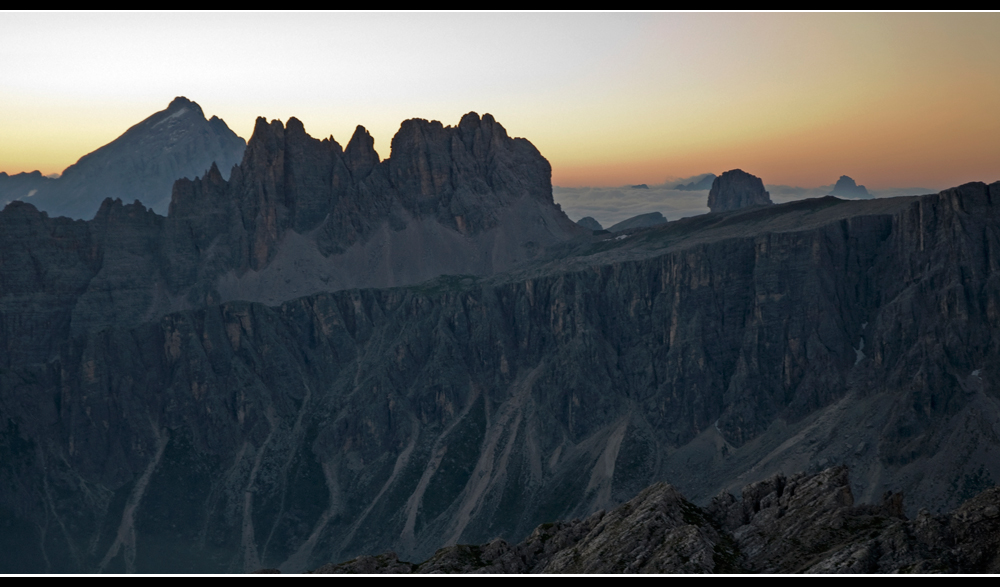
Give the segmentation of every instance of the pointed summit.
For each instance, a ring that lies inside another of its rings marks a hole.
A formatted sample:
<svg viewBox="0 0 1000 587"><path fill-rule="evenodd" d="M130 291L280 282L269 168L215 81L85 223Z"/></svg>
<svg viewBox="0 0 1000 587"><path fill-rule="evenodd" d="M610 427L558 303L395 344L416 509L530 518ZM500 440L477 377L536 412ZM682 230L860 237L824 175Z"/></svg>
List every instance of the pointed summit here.
<svg viewBox="0 0 1000 587"><path fill-rule="evenodd" d="M379 157L374 148L374 139L364 126L358 125L344 151L344 161L356 181L364 179L379 162Z"/></svg>
<svg viewBox="0 0 1000 587"><path fill-rule="evenodd" d="M202 108L197 103L190 100L183 96L179 96L174 98L167 107L166 112L174 113L186 108L194 111L204 119L204 114Z"/></svg>
<svg viewBox="0 0 1000 587"><path fill-rule="evenodd" d="M206 120L201 106L185 97L179 96L171 101L166 109L155 113L133 126L112 142L83 157L65 170L60 178L48 182L32 196L31 204L53 216L90 219L106 198L128 201L139 200L158 214L165 215L169 206L174 182L181 178L194 178L204 173L215 162L225 175L241 160L246 143L220 119Z"/></svg>

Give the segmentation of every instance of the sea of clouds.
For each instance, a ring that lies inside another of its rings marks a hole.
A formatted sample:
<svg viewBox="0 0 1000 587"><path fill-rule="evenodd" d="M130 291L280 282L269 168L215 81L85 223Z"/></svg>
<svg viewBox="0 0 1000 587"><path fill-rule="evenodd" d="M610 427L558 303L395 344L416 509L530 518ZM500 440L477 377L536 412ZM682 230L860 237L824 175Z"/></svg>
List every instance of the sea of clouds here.
<svg viewBox="0 0 1000 587"><path fill-rule="evenodd" d="M645 188L631 186L609 187L580 187L572 188L553 186L553 197L571 219L577 221L584 217L593 217L605 228L638 215L653 212L660 212L669 222L681 218L708 213L707 199L709 190L686 191L673 189L677 186L701 179L702 175L685 178L671 178L661 185L649 185ZM765 185L773 202L779 204L797 200L827 196L833 189L834 184L812 188L778 185ZM869 190L873 197L889 197L935 193L939 191L925 188L892 188L884 190Z"/></svg>

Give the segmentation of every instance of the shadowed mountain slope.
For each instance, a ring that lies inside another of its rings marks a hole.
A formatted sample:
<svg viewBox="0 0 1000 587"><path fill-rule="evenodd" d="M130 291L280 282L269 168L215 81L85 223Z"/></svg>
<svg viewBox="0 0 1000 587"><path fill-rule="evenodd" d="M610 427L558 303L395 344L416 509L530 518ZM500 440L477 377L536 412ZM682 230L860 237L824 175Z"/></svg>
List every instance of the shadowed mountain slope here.
<svg viewBox="0 0 1000 587"><path fill-rule="evenodd" d="M886 490L905 491L910 504L944 512L984 489L1000 474L1000 394L995 383L1000 323L1000 184L969 184L929 196L858 201L831 198L710 214L628 233L555 240L530 262L492 276L454 275L406 287L315 292L274 305L223 299L216 276L261 274L281 260L288 242L305 250L325 237L331 259L384 234L432 223L472 241L506 226L501 205L471 215L461 206L481 193L458 185L488 185L537 211L553 209L528 173L499 178L492 169L524 169L525 144L500 140L493 122L474 117L451 129L418 120L403 137L439 137L432 144L486 154L473 168L481 184L436 171L434 149L415 139L394 141L393 157L376 165L362 142L343 151L261 120L243 163L227 183L217 173L178 185L169 219L140 207L108 203L92 223L48 219L24 204L11 205L0 218L23 237L3 243L4 364L0 366L0 513L4 530L3 570L217 572L275 567L296 571L391 548L406 560L423 560L444 545L519 539L541 523L610 509L656 481L666 480L696 503L778 473L848 463L855 499L874 504ZM342 162L354 190L390 186L342 215L343 198L305 207L311 175L298 173L291 136L329 156L331 187ZM131 322L113 323L143 295L142 264L155 266L155 284L187 283L186 309L162 315L136 304ZM526 217L517 226L562 226L564 215ZM356 229L320 237L327 222ZM143 249L187 251L143 258ZM119 313L100 319L103 302Z"/></svg>

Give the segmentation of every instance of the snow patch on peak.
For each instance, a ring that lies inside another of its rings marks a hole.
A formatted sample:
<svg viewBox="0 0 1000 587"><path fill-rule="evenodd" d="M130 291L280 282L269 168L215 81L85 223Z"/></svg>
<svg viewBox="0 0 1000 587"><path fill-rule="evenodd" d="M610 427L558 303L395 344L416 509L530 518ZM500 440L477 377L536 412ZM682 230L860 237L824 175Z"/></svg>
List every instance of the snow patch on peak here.
<svg viewBox="0 0 1000 587"><path fill-rule="evenodd" d="M183 107L170 115L154 124L153 127L154 128L170 120L177 118L181 116L189 110L187 107Z"/></svg>

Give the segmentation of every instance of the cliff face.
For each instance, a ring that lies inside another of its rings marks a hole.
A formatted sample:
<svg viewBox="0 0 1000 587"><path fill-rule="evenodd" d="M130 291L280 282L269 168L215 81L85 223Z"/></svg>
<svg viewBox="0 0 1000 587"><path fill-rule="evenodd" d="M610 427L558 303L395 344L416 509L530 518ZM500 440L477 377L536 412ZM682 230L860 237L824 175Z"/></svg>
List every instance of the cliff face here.
<svg viewBox="0 0 1000 587"><path fill-rule="evenodd" d="M585 230L572 223L552 201L549 164L527 140L510 138L494 118L470 113L455 128L420 120L406 121L393 142L393 157L380 163L369 134L360 126L345 150L334 141L312 139L294 117L286 125L259 119L242 161L227 182L215 165L201 179L176 181L168 217L161 217L139 203L105 200L93 220L85 222L51 217L26 203L14 202L0 212L0 314L5 334L0 365L48 360L67 337L110 326L137 325L175 311L236 299L274 304L315 292L347 288L412 284L444 274L486 275L506 270Z"/></svg>
<svg viewBox="0 0 1000 587"><path fill-rule="evenodd" d="M768 205L772 204L768 193L764 188L762 180L758 177L738 169L734 169L723 173L712 181L708 199L708 206L712 212L729 211L749 206Z"/></svg>
<svg viewBox="0 0 1000 587"><path fill-rule="evenodd" d="M88 328L43 344L23 333L72 326L78 306L59 314L55 306L104 291L112 304L150 294L131 281L92 290L90 274L114 262L140 268L147 258L106 244L132 238L128 251L176 247L155 270L165 283L194 283L213 266L247 276L275 265L295 238L321 238L324 224L350 217L358 239L456 220L449 230L472 240L492 233L490 212L457 215L482 186L523 192L494 213L500 228L511 208L538 200L529 175L502 181L489 174L528 150L515 141L500 153L484 119L471 133L414 122L428 145L375 165L360 130L342 154L330 143L301 140L301 151L328 155L330 180L313 182L290 163L295 125L257 124L275 142L248 146L247 157L227 184L216 174L178 186L170 218L163 219L136 207L107 204L102 225L48 219L22 204L7 208L0 219L47 242L43 248L4 253L5 304L29 303L16 296L49 288L52 304L3 313L8 361L0 369L0 514L10 529L0 568L60 571L241 571L273 566L296 571L391 548L408 560L423 560L442 545L520 538L541 522L586 515L622 502L656 480L668 480L696 502L777 473L848 462L859 501L875 501L886 489L906 491L910 504L952 508L1000 476L1000 399L991 366L998 363L1000 233L997 220L1000 185L969 184L933 196L849 202L828 198L684 219L618 240L589 237L540 262L489 278L453 276L416 286L317 293L270 306L244 301L214 303L106 329ZM383 190L384 203L339 216L333 210L351 199L308 198L309 185L336 186L349 175L348 190ZM454 153L486 148L474 182L440 171L433 146L448 144ZM47 255L63 264L57 288L40 261ZM420 175L420 183L392 178L396 164ZM284 162L255 153L283 143ZM223 227L215 238L195 204ZM181 261L183 250L199 261L197 272ZM249 168L273 183L246 181ZM217 212L240 201L240 216Z"/></svg>

